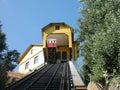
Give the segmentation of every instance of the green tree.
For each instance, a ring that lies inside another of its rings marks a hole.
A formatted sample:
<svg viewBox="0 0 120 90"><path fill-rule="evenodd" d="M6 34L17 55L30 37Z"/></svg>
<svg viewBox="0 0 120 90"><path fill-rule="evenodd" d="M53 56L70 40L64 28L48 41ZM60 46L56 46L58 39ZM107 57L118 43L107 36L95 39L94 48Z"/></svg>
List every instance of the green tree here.
<svg viewBox="0 0 120 90"><path fill-rule="evenodd" d="M79 28L78 31L79 33L78 38L78 42L80 42L80 50L81 54L84 58L83 63L83 67L82 67L86 78L85 78L87 83L91 80L102 83L104 85L108 85L111 78L112 78L116 75L119 75L120 73L120 0L80 0L83 6L80 10L82 16L83 17L79 18L78 23Z"/></svg>
<svg viewBox="0 0 120 90"><path fill-rule="evenodd" d="M15 62L16 62L19 56L19 54L17 50L9 50L6 43L6 37L5 33L3 33L1 28L2 26L0 23L0 90L3 90L5 88L8 77L7 76L7 71L12 71L15 67L16 66Z"/></svg>

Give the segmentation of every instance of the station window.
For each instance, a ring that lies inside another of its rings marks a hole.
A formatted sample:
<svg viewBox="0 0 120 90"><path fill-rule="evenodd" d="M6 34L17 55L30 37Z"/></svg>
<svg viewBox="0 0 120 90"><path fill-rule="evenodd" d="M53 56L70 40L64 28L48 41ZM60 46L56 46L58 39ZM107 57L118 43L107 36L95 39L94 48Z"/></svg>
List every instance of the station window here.
<svg viewBox="0 0 120 90"><path fill-rule="evenodd" d="M37 55L34 59L34 63L35 65L38 61L38 57Z"/></svg>
<svg viewBox="0 0 120 90"><path fill-rule="evenodd" d="M33 48L31 51L31 54L33 54Z"/></svg>
<svg viewBox="0 0 120 90"><path fill-rule="evenodd" d="M60 26L55 26L55 30L60 30Z"/></svg>
<svg viewBox="0 0 120 90"><path fill-rule="evenodd" d="M25 70L29 68L29 63L28 61L25 65Z"/></svg>

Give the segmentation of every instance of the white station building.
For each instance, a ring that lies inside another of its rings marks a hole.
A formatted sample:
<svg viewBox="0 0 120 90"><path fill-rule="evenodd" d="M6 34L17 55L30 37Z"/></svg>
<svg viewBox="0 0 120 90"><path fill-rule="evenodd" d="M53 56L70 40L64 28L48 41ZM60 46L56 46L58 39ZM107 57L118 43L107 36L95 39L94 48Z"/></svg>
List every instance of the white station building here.
<svg viewBox="0 0 120 90"><path fill-rule="evenodd" d="M19 67L19 72L23 74L28 74L35 70L36 69L37 69L42 66L43 66L45 61L44 60L43 46L41 45L30 45L19 59L18 61Z"/></svg>

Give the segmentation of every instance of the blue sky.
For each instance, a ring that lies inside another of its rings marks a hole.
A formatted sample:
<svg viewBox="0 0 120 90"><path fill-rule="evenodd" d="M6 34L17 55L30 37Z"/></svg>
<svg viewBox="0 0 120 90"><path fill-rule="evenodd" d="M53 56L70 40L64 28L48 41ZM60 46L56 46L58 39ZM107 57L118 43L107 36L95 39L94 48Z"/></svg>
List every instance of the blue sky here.
<svg viewBox="0 0 120 90"><path fill-rule="evenodd" d="M77 20L80 16L80 14L78 11L80 4L77 0L0 0L0 20L3 25L2 29L6 34L8 47L12 50L12 49L16 49L22 54L30 44L42 44L41 28L52 22L64 22L74 28L77 28Z"/></svg>

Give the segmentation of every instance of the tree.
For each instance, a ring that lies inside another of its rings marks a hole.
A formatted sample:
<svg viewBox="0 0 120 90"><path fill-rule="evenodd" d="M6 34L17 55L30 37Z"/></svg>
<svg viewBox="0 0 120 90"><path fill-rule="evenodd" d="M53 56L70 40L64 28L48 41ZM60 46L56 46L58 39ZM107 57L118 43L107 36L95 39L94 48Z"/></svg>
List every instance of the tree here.
<svg viewBox="0 0 120 90"><path fill-rule="evenodd" d="M16 66L15 62L16 62L19 56L19 52L16 50L9 50L6 43L6 37L5 33L3 33L1 28L2 26L0 23L0 90L3 90L5 88L8 77L7 76L7 71L12 71L15 67Z"/></svg>
<svg viewBox="0 0 120 90"><path fill-rule="evenodd" d="M86 77L86 81L87 83L91 80L95 82L99 82L106 86L109 84L110 79L114 77L115 75L119 75L120 73L120 12L120 0L80 0L83 6L82 10L81 8L82 17L80 19L79 17L78 24L79 28L78 31L79 33L77 41L80 42L80 54L84 57L83 64L84 73Z"/></svg>

